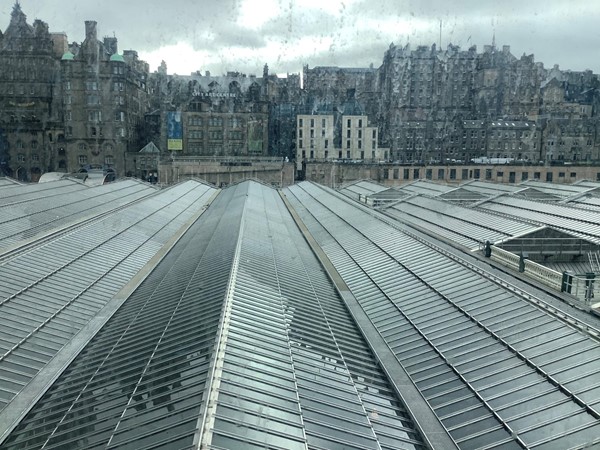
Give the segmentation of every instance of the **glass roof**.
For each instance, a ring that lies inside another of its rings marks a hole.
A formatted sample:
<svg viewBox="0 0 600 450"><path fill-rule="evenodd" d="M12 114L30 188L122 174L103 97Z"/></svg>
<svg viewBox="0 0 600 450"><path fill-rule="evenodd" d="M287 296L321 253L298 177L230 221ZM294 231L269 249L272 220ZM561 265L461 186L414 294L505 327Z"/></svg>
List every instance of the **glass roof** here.
<svg viewBox="0 0 600 450"><path fill-rule="evenodd" d="M548 203L509 196L500 196L481 204L480 208L516 218L536 222L540 224L552 226L596 243L600 243L600 212L590 209L577 208L564 204Z"/></svg>
<svg viewBox="0 0 600 450"><path fill-rule="evenodd" d="M529 232L539 228L528 223L514 219L501 217L485 212L464 207L441 200L423 196L416 196L395 204L385 210L386 214L390 215L404 222L410 223L420 229L426 230L444 238L465 246L472 250L479 248L480 244L488 240L492 243L517 235Z"/></svg>
<svg viewBox="0 0 600 450"><path fill-rule="evenodd" d="M157 195L102 218L9 259L0 265L0 423L0 427L9 425L2 411L27 385L46 365L113 297L192 216L203 209L214 188L190 181L161 192Z"/></svg>
<svg viewBox="0 0 600 450"><path fill-rule="evenodd" d="M589 336L574 329L518 295L373 216L367 211L344 200L326 188L304 182L285 189L286 194L313 236L326 253L377 329L461 448L489 446L554 447L563 441L575 446L591 443L599 425L600 399L593 387L600 374L600 345Z"/></svg>
<svg viewBox="0 0 600 450"><path fill-rule="evenodd" d="M144 448L158 445L168 448L181 448L193 445L220 448L260 447L281 448L347 448L420 449L426 447L419 433L337 293L295 225L277 192L258 183L248 182L226 188L77 357L9 436L3 448L24 448L45 443L45 448L62 448L75 445Z"/></svg>
<svg viewBox="0 0 600 450"><path fill-rule="evenodd" d="M52 188L48 191L36 191L36 194L45 194L37 198L28 198L24 195L13 197L13 201L0 207L0 253L5 249L35 237L52 230L57 230L76 223L87 218L91 218L118 208L157 192L156 189L148 185L131 180L126 180L91 188L78 188L82 185L76 184L77 190L65 192L64 187Z"/></svg>

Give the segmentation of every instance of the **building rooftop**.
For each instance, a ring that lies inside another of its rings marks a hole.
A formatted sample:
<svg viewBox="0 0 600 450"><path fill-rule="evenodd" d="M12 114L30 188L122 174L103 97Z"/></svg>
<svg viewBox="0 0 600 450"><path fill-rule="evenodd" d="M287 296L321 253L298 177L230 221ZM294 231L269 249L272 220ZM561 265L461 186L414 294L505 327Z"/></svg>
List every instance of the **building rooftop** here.
<svg viewBox="0 0 600 450"><path fill-rule="evenodd" d="M77 208L77 195L88 194L91 204L122 189L141 189L138 200L96 209L86 223L65 223L64 228L19 246L0 261L0 443L2 449L49 448L250 448L297 449L316 448L380 449L563 448L600 444L600 396L596 381L600 373L600 319L550 297L549 292L531 285L524 291L515 277L490 271L489 263L418 230L424 222L404 223L333 190L306 181L280 191L251 180L220 189L192 180L144 195L143 185L130 181L54 194L51 190L78 184L65 179L47 184L57 215ZM418 194L390 208L419 207L419 221L437 209L438 224L475 235L492 213L472 208L470 221L457 222L467 209ZM533 225L503 218L489 228L516 234ZM12 197L14 206L43 200L41 192L25 201ZM362 181L356 189L380 188Z"/></svg>

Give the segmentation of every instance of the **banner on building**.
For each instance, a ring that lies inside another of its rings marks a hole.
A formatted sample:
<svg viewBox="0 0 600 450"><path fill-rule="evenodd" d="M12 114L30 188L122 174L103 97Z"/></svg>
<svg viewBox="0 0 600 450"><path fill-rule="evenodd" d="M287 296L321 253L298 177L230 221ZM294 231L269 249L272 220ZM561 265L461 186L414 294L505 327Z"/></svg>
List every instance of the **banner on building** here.
<svg viewBox="0 0 600 450"><path fill-rule="evenodd" d="M183 131L181 117L181 112L177 111L178 112L168 112L167 117L167 149L171 151L174 150L179 151L183 150Z"/></svg>

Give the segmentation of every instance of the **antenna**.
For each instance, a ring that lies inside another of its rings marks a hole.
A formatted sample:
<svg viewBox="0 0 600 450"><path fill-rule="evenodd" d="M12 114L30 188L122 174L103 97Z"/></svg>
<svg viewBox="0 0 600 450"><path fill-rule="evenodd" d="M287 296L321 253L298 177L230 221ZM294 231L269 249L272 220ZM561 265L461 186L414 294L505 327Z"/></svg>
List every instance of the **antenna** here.
<svg viewBox="0 0 600 450"><path fill-rule="evenodd" d="M440 51L442 48L442 19L440 19L439 24L439 45Z"/></svg>

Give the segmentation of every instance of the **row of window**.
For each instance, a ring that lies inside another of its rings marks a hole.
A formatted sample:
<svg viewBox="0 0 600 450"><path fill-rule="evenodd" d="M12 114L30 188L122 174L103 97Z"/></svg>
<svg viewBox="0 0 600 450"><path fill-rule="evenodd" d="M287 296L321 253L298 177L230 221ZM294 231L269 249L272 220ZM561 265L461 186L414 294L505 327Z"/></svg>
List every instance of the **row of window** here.
<svg viewBox="0 0 600 450"><path fill-rule="evenodd" d="M240 128L244 126L244 120L240 118L236 117L230 117L227 122L230 128ZM222 117L209 117L206 123L211 127L222 127L224 122ZM188 116L188 126L202 126L204 122L203 121L204 118L196 116Z"/></svg>
<svg viewBox="0 0 600 450"><path fill-rule="evenodd" d="M102 122L102 111L96 110L89 110L88 113L87 120L90 122ZM114 121L119 122L125 122L126 115L124 111L114 111ZM65 111L65 121L72 121L73 116L72 111Z"/></svg>
<svg viewBox="0 0 600 450"><path fill-rule="evenodd" d="M85 91L99 91L99 83L96 81L85 81ZM112 86L114 91L124 91L125 83L118 81L114 81ZM67 81L63 84L66 91L71 91L72 87L71 81Z"/></svg>
<svg viewBox="0 0 600 450"><path fill-rule="evenodd" d="M461 169L461 179L481 179L481 169ZM420 169L416 169L404 168L402 173L404 181L410 179L411 169L413 172L413 179L419 179L421 174ZM458 169L453 168L448 171L449 179L453 180L457 179ZM437 170L437 179L441 180L445 179L446 169L441 168ZM509 171L509 182L513 183L517 181L517 171ZM485 180L493 180L493 169L485 169ZM425 169L425 178L429 180L433 180L433 169ZM392 179L400 179L400 169L396 168L392 170ZM525 181L529 179L529 172L521 172L520 180ZM553 181L554 176L553 172L546 172L546 181ZM541 172L533 172L533 179L537 180L541 179ZM504 178L504 171L496 171L496 178ZM389 169L384 169L383 177L388 179L390 174ZM567 172L558 172L558 178L566 178ZM578 173L570 171L569 178L576 178Z"/></svg>
<svg viewBox="0 0 600 450"><path fill-rule="evenodd" d="M88 164L88 156L86 155L79 155L78 158L78 162L81 166L82 165ZM114 163L114 157L111 155L106 155L104 159L104 163L108 165L113 165Z"/></svg>
<svg viewBox="0 0 600 450"><path fill-rule="evenodd" d="M315 151L310 149L309 156L310 160L315 158ZM338 159L344 159L344 153L341 149L338 152ZM345 153L345 159L351 159L351 151L347 150ZM364 160L366 155L364 150L360 152L360 159ZM324 154L324 158L327 159L329 158L329 151L325 150ZM372 150L371 155L371 159L376 159L376 152ZM302 158L305 159L307 154L304 149L302 152ZM386 157L387 159L387 154Z"/></svg>
<svg viewBox="0 0 600 450"><path fill-rule="evenodd" d="M315 126L315 118L310 118L309 121L310 128L314 128ZM304 121L303 117L298 119L298 125L301 129L304 125ZM358 118L357 123L358 128L362 128L363 124L363 120ZM321 128L326 128L326 122L327 122L325 118L324 118L322 119L321 120ZM352 119L347 119L347 127L350 128L352 127Z"/></svg>

